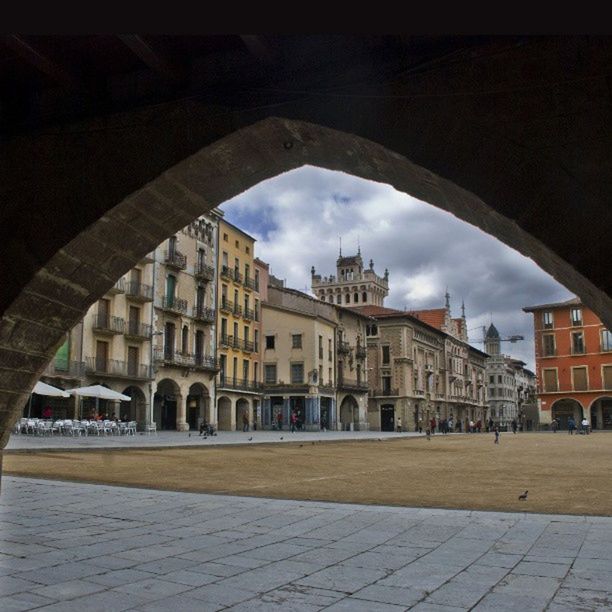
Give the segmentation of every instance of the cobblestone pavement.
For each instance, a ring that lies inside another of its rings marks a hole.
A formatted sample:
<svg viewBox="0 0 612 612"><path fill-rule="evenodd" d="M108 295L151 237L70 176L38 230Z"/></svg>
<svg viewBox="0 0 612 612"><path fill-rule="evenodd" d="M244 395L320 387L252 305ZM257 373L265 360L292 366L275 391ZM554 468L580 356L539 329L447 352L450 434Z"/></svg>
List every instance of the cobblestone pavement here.
<svg viewBox="0 0 612 612"><path fill-rule="evenodd" d="M0 608L3 612L34 609L72 611L170 610L299 611L385 611L538 610L563 611L612 609L612 518L379 507L178 493L4 477L0 506Z"/></svg>
<svg viewBox="0 0 612 612"><path fill-rule="evenodd" d="M6 450L44 449L59 448L63 449L112 448L174 447L181 446L196 447L203 446L233 444L276 443L300 442L316 440L321 441L341 441L377 439L390 439L425 435L412 432L401 433L372 431L353 431L299 432L260 430L253 432L231 432L221 431L215 436L205 438L199 437L198 432L186 432L166 431L160 432L156 435L137 434L136 436L63 436L59 435L43 436L11 434Z"/></svg>

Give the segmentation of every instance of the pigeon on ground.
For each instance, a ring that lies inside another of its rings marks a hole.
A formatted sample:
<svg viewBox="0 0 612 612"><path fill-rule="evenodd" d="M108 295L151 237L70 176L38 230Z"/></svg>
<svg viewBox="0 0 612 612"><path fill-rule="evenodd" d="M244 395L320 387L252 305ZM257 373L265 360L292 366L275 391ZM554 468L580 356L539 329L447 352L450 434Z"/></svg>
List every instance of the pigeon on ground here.
<svg viewBox="0 0 612 612"><path fill-rule="evenodd" d="M303 446L303 444L302 444L299 445L301 449Z"/></svg>
<svg viewBox="0 0 612 612"><path fill-rule="evenodd" d="M248 438L248 441L250 441L254 438L252 436Z"/></svg>
<svg viewBox="0 0 612 612"><path fill-rule="evenodd" d="M191 433L189 433L188 437L191 437Z"/></svg>
<svg viewBox="0 0 612 612"><path fill-rule="evenodd" d="M283 440L285 438L281 436L280 439L281 440Z"/></svg>
<svg viewBox="0 0 612 612"><path fill-rule="evenodd" d="M528 491L525 491L523 494L519 495L518 499L523 501L526 500L527 500Z"/></svg>

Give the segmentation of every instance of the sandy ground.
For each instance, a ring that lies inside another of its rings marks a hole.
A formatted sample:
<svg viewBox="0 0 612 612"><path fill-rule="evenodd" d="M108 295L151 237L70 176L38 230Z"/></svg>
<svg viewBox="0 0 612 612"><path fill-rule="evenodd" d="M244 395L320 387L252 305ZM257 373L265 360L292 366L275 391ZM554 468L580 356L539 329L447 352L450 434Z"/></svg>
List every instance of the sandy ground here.
<svg viewBox="0 0 612 612"><path fill-rule="evenodd" d="M171 490L246 495L279 498L409 506L573 514L612 515L612 435L599 433L583 436L559 432L555 434L502 434L499 446L494 444L492 434L433 436L430 441L420 438L377 441L275 444L189 449L78 451L4 451L4 473L13 475L114 484ZM529 489L527 502L519 501L518 495Z"/></svg>

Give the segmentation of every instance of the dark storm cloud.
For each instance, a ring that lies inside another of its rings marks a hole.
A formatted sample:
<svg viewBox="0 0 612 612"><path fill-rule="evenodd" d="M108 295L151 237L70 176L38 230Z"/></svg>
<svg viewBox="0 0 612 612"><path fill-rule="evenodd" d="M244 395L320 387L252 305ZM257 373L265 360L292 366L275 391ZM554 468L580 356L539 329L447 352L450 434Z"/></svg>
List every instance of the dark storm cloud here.
<svg viewBox="0 0 612 612"><path fill-rule="evenodd" d="M272 273L286 280L289 286L310 291L310 268L313 264L319 274L326 275L334 273L341 235L343 255L356 253L359 243L366 266L373 258L376 272L380 274L388 267L390 275L390 294L385 303L389 307L413 309L443 307L446 289L451 293L452 316L460 316L461 300L465 302L471 341L481 340L481 327L493 321L503 336L518 334L526 336L524 343L502 344L503 351L527 362L532 369L534 360L532 316L522 312L523 306L569 299L571 294L530 260L478 229L441 210L398 192L389 186L360 179L341 173L307 167L280 176L260 184L223 205L227 218L257 238L256 255L271 264Z"/></svg>

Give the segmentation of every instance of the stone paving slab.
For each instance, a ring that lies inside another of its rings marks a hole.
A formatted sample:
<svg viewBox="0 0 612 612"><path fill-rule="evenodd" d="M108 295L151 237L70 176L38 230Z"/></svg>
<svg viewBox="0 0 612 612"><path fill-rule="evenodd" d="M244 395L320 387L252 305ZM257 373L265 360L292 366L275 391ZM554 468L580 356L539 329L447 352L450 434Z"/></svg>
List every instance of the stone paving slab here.
<svg viewBox="0 0 612 612"><path fill-rule="evenodd" d="M443 612L521 610L571 611L612 610L612 555L606 553L612 544L612 517L598 517L496 513L355 505L195 494L5 477L0 498L0 609L8 611L36 610L57 611L157 610L312 611L322 610Z"/></svg>

